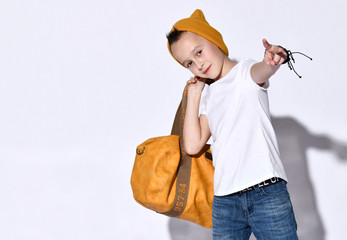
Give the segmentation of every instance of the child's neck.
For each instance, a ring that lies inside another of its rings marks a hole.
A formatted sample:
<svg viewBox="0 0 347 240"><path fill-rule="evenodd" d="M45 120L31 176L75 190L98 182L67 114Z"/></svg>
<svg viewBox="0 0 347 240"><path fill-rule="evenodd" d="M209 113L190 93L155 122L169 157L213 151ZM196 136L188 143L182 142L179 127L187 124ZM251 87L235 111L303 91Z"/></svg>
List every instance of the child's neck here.
<svg viewBox="0 0 347 240"><path fill-rule="evenodd" d="M237 65L237 62L236 62L232 60L227 56L225 56L225 57L221 73L219 75L214 81L216 81L223 77L230 72L231 69L236 65Z"/></svg>

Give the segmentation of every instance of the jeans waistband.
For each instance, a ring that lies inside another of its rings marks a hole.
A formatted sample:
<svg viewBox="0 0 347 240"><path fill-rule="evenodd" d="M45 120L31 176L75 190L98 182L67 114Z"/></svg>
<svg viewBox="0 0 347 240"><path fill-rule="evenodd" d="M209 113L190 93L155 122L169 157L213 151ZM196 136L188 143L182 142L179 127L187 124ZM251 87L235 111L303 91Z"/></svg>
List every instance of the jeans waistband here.
<svg viewBox="0 0 347 240"><path fill-rule="evenodd" d="M283 179L277 177L273 177L273 178L268 179L260 183L247 188L239 191L233 194L237 194L240 195L247 192L254 190L255 190L256 187L262 188L265 187L275 184L281 181L283 181Z"/></svg>

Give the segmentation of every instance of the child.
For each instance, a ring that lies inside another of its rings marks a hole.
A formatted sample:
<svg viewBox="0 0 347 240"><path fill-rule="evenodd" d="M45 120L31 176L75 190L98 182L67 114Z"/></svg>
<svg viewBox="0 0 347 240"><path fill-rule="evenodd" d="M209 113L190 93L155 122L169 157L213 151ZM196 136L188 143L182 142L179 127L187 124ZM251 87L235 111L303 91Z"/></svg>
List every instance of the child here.
<svg viewBox="0 0 347 240"><path fill-rule="evenodd" d="M183 136L183 147L188 154L193 155L199 152L211 136L213 140L211 147L215 169L214 182L213 220L213 239L249 239L252 231L258 240L285 239L297 239L296 223L289 195L286 186L287 178L280 159L276 137L271 123L268 103L267 90L269 86L269 78L276 72L287 57L287 53L283 48L270 44L264 39L265 54L262 63L247 59L237 63L228 58L228 50L220 33L208 24L202 11L198 9L190 17L178 21L167 36L169 50L173 58L195 75L188 82L188 97Z"/></svg>

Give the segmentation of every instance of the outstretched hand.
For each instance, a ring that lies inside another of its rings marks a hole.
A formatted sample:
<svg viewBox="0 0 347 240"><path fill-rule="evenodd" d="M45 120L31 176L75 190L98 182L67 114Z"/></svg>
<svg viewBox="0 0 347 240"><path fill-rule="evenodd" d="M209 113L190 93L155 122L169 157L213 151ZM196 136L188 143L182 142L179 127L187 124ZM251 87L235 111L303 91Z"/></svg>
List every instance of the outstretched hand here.
<svg viewBox="0 0 347 240"><path fill-rule="evenodd" d="M286 52L282 47L270 44L268 42L266 39L263 39L262 41L265 48L265 51L264 60L266 64L274 66L276 65L280 65L285 61L287 57L287 53Z"/></svg>

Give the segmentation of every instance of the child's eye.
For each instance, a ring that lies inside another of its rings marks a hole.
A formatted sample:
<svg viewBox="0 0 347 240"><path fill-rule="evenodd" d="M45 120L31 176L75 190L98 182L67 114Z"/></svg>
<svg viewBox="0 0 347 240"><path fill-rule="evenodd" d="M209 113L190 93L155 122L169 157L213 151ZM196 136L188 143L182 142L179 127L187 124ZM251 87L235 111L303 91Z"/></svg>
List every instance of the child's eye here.
<svg viewBox="0 0 347 240"><path fill-rule="evenodd" d="M202 50L201 50L197 52L197 55L200 56L202 52Z"/></svg>
<svg viewBox="0 0 347 240"><path fill-rule="evenodd" d="M187 68L189 68L192 64L191 60L189 63L188 61Z"/></svg>

